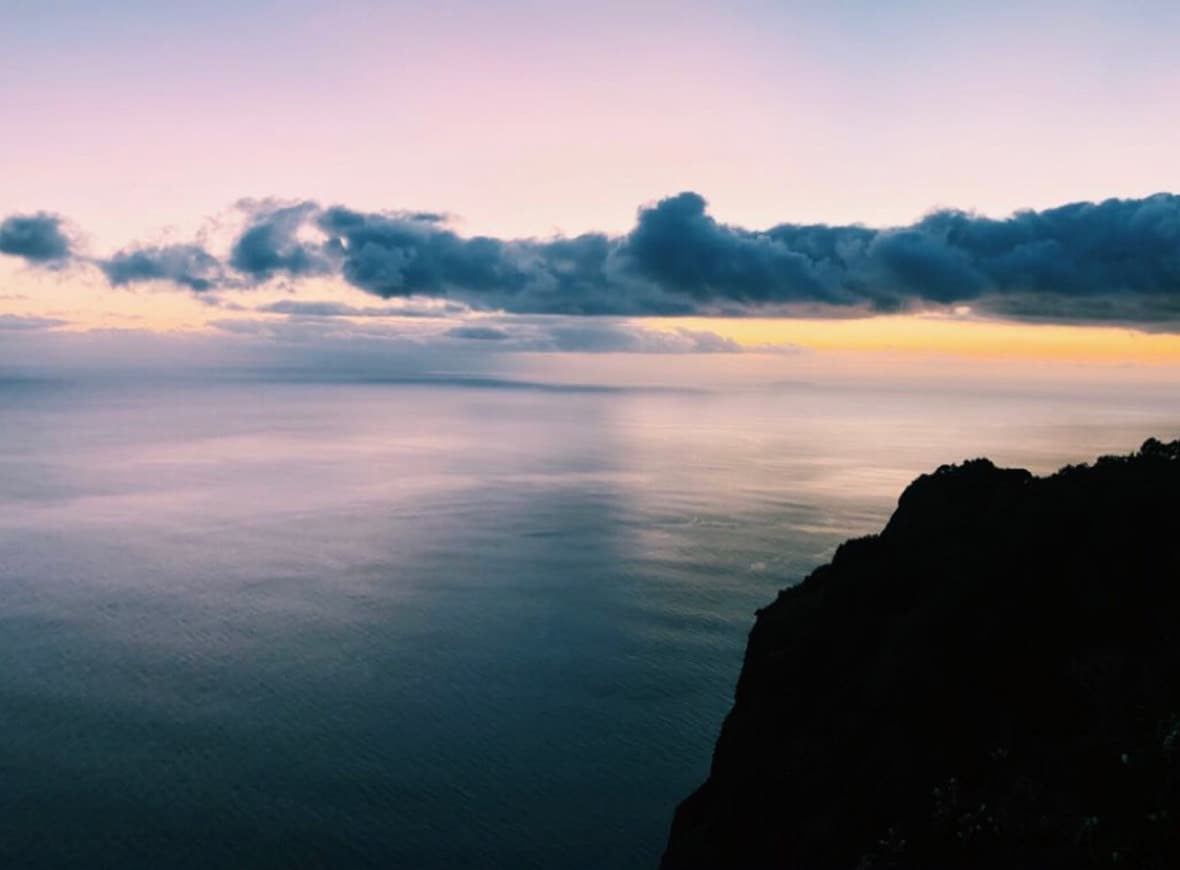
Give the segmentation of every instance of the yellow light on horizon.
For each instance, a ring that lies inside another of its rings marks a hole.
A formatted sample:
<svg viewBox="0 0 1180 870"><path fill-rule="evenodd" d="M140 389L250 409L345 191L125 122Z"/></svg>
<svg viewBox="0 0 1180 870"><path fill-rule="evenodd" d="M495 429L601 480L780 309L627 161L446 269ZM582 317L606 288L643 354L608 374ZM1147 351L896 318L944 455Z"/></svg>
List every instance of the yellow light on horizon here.
<svg viewBox="0 0 1180 870"><path fill-rule="evenodd" d="M1117 326L1043 324L981 319L969 316L907 315L838 319L798 319L776 318L754 319L691 318L661 319L657 328L711 331L751 349L787 345L819 350L898 351L934 352L981 358L1021 358L1087 362L1180 363L1180 335L1148 332Z"/></svg>

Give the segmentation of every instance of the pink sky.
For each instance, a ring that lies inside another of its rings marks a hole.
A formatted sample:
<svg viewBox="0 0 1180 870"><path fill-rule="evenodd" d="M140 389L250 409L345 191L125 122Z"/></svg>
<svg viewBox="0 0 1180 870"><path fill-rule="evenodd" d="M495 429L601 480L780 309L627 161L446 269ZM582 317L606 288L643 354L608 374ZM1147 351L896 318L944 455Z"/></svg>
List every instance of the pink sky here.
<svg viewBox="0 0 1180 870"><path fill-rule="evenodd" d="M76 218L99 248L153 235L172 224L190 232L241 197L308 197L364 208L418 208L456 213L467 230L508 236L626 229L638 204L687 188L704 192L719 218L752 227L788 221L905 223L938 204L1002 214L1017 208L1180 188L1180 124L1173 99L1180 86L1180 16L1173 4L1039 4L1034 13L1017 4L896 4L664 3L342 3L151 4L125 1L111 4L60 2L21 6L0 41L3 71L0 201L4 212L49 208Z"/></svg>
<svg viewBox="0 0 1180 870"><path fill-rule="evenodd" d="M223 237L241 198L313 199L364 210L419 209L448 213L457 231L512 237L630 229L638 207L680 190L701 191L716 219L756 229L785 221L901 225L940 205L1001 216L1016 209L1180 189L1180 60L1180 6L1167 2L968 3L776 2L492 2L384 3L375 0L175 3L47 0L10 9L1 41L0 215L47 210L71 219L89 253L104 256L127 244ZM60 317L88 325L198 328L220 314L184 294L110 289L91 273L40 274L0 257L0 313ZM812 324L717 327L742 341L834 341ZM927 327L881 322L872 345L903 346ZM300 289L305 298L353 300L362 294L337 282ZM1149 354L1176 355L1153 337ZM940 326L929 341L948 345Z"/></svg>

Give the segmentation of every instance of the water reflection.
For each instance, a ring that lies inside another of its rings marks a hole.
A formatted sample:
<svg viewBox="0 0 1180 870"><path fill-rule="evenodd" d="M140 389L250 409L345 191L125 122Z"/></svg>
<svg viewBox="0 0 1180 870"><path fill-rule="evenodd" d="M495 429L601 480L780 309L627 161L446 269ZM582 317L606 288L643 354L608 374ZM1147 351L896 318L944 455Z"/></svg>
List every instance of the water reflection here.
<svg viewBox="0 0 1180 870"><path fill-rule="evenodd" d="M1043 469L1173 432L1180 413L1134 396L1097 406L1083 399L859 394L799 387L752 394L505 390L419 384L284 385L45 387L4 393L0 442L0 769L5 770L3 859L11 866L172 866L651 867L659 854L672 805L702 776L730 693L753 610L828 555L840 539L879 527L904 482L934 464L983 453Z"/></svg>

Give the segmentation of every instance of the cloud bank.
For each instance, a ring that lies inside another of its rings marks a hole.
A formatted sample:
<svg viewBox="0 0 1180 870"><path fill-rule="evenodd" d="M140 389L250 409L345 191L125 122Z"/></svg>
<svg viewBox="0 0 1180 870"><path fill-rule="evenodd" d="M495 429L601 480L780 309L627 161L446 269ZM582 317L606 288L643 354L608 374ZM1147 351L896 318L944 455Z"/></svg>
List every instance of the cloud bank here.
<svg viewBox="0 0 1180 870"><path fill-rule="evenodd" d="M448 319L381 321L355 319L346 306L341 310L329 303L310 303L283 319L263 318L234 318L215 320L210 324L220 332L306 346L337 342L397 343L425 348L462 350L483 355L489 353L527 353L738 354L750 349L713 332L682 328L653 330L638 323L609 318L594 318L512 315L487 316L452 324ZM799 349L789 345L766 345L753 349L763 353L793 353ZM273 312L275 306L262 306L258 311Z"/></svg>
<svg viewBox="0 0 1180 870"><path fill-rule="evenodd" d="M93 263L117 286L157 280L199 293L334 275L366 293L388 300L413 297L444 298L457 305L516 314L640 316L890 313L967 304L977 311L1015 318L1138 324L1155 328L1180 321L1180 196L1162 193L1146 198L1077 203L995 219L957 210L939 210L908 226L880 229L855 226L784 224L760 231L717 222L702 196L686 191L639 210L635 227L619 237L596 233L547 239L506 239L458 234L441 215L417 212L368 212L313 203L244 203L247 223L222 257L197 244L128 248L107 259L84 258L73 251L59 218L45 214L11 216L0 224L0 251L38 265L59 266L73 259Z"/></svg>

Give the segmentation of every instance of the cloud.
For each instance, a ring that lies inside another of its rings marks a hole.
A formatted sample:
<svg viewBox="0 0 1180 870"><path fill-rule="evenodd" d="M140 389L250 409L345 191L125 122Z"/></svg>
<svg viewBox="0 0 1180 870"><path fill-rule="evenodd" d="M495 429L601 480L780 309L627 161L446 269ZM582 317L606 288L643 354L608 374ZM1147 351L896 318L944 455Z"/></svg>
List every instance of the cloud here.
<svg viewBox="0 0 1180 870"><path fill-rule="evenodd" d="M506 340L511 337L510 333L504 330L486 326L459 326L446 331L445 335L449 337L471 340L486 341L499 341Z"/></svg>
<svg viewBox="0 0 1180 870"><path fill-rule="evenodd" d="M680 328L669 330L647 328L636 323L611 319L545 315L530 317L503 316L493 321L495 325L472 323L455 327L443 333L445 337L496 343L496 350L522 352L627 353L677 354L682 353L741 353L744 349L738 343L712 332Z"/></svg>
<svg viewBox="0 0 1180 870"><path fill-rule="evenodd" d="M417 295L443 295L449 288L459 288L475 294L512 293L521 289L529 277L512 243L488 237L463 238L432 220L424 220L414 215L367 214L335 206L319 214L316 225L330 237L325 248L339 255L343 275L351 283L384 298Z"/></svg>
<svg viewBox="0 0 1180 870"><path fill-rule="evenodd" d="M188 244L179 244L135 249L118 252L109 259L96 261L98 265L112 285L117 286L148 281L168 281L196 292L202 292L221 287L225 284L225 276L221 263L201 246Z"/></svg>
<svg viewBox="0 0 1180 870"><path fill-rule="evenodd" d="M252 336L278 342L312 344L328 341L348 340L382 342L392 341L417 343L432 334L417 327L404 324L376 322L361 323L335 318L288 318L279 319L271 318L224 318L211 321L209 326L226 333Z"/></svg>
<svg viewBox="0 0 1180 870"><path fill-rule="evenodd" d="M607 315L689 313L693 307L688 301L668 298L659 290L615 269L618 241L598 233L550 240L502 240L486 236L462 237L437 221L436 216L366 213L335 207L321 212L315 224L327 237L324 248L336 256L342 277L355 287L383 298L418 296L446 296L476 308L533 314Z"/></svg>
<svg viewBox="0 0 1180 870"><path fill-rule="evenodd" d="M669 331L647 329L631 324L617 324L583 321L572 323L559 323L543 331L534 349L559 352L604 353L739 353L743 350L738 343L711 332L680 329Z"/></svg>
<svg viewBox="0 0 1180 870"><path fill-rule="evenodd" d="M740 353L746 350L736 342L712 332L680 328L671 330L647 328L638 323L608 318L587 318L575 316L521 316L505 315L477 318L442 328L438 324L424 319L407 321L290 315L283 318L223 318L209 324L223 333L259 338L270 342L316 346L351 341L376 347L397 345L441 352L448 349L487 353L634 353L639 354ZM781 352L787 348L775 346L755 349L761 352Z"/></svg>
<svg viewBox="0 0 1180 870"><path fill-rule="evenodd" d="M769 303L812 302L855 304L866 301L860 295L848 292L841 286L851 264L837 256L835 248L818 254L791 243L795 228L782 227L770 232L754 232L722 225L707 215L705 199L689 191L664 200L640 212L636 228L621 242L621 252L631 270L671 295L688 295L698 306L720 301L758 306ZM859 229L846 228L843 233L849 237L862 235ZM858 248L850 248L851 253L862 253Z"/></svg>
<svg viewBox="0 0 1180 870"><path fill-rule="evenodd" d="M321 244L301 239L298 234L319 210L314 203L305 202L294 205L282 206L267 203L253 209L251 222L234 243L229 259L229 265L256 283L283 274L295 277L304 277L324 274L332 270L331 264Z"/></svg>
<svg viewBox="0 0 1180 870"><path fill-rule="evenodd" d="M387 317L420 318L438 318L469 311L467 306L449 302L438 302L428 305L354 306L339 302L285 299L259 306L253 310L263 313L285 314L297 317Z"/></svg>
<svg viewBox="0 0 1180 870"><path fill-rule="evenodd" d="M225 299L213 292L200 292L195 298L202 304L210 308L218 309L226 311L250 311L254 309L231 300Z"/></svg>
<svg viewBox="0 0 1180 870"><path fill-rule="evenodd" d="M164 279L195 291L246 287L272 280L334 275L365 292L384 299L443 299L459 307L524 315L635 316L656 315L864 315L969 305L977 312L1012 318L1135 324L1158 329L1180 327L1180 196L1163 193L1145 198L1082 202L995 219L957 210L939 210L908 226L880 229L857 226L783 224L759 231L716 221L702 196L686 191L640 209L632 231L618 237L592 233L571 238L517 239L458 235L442 215L422 212L369 212L312 203L243 203L249 219L223 263L199 245L180 245L124 251L99 264L113 284ZM58 219L46 215L5 220L9 248L30 259L59 260L69 252ZM321 307L319 314L292 303L274 303L270 311L311 316L370 316Z"/></svg>
<svg viewBox="0 0 1180 870"><path fill-rule="evenodd" d="M69 322L58 318L53 318L34 316L26 316L10 314L0 314L0 331L26 331L51 329L65 325Z"/></svg>
<svg viewBox="0 0 1180 870"><path fill-rule="evenodd" d="M64 263L71 255L71 243L63 230L62 218L43 212L30 215L13 215L0 222L0 253L23 258L30 262L45 265L54 265Z"/></svg>
<svg viewBox="0 0 1180 870"><path fill-rule="evenodd" d="M258 306L255 310L261 313L283 314L306 317L332 317L365 316L364 312L375 309L364 309L342 303L327 301L280 300L263 306ZM384 312L388 309L379 309Z"/></svg>

